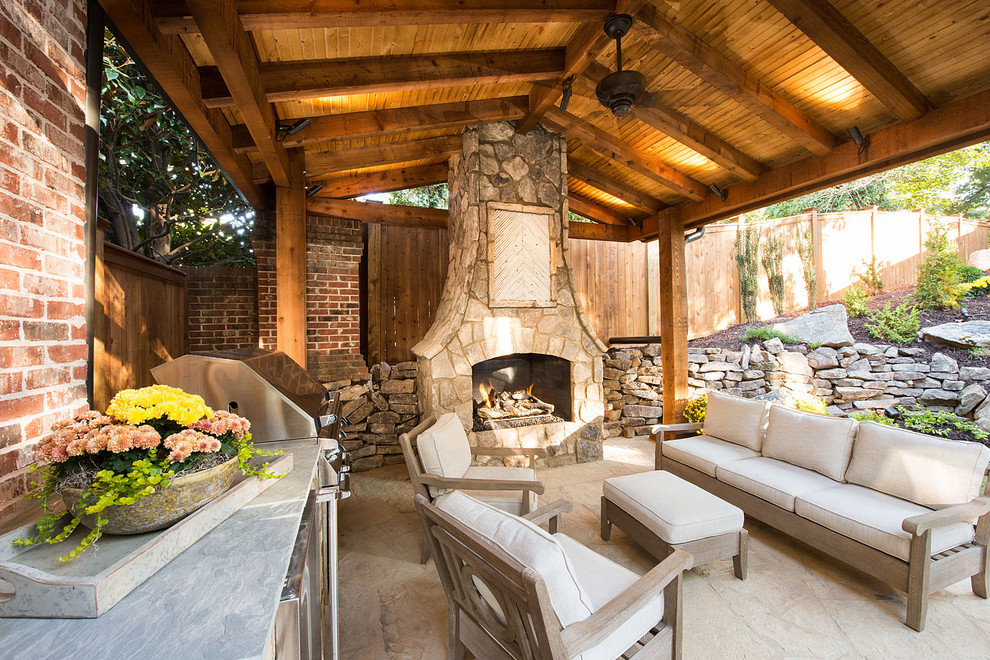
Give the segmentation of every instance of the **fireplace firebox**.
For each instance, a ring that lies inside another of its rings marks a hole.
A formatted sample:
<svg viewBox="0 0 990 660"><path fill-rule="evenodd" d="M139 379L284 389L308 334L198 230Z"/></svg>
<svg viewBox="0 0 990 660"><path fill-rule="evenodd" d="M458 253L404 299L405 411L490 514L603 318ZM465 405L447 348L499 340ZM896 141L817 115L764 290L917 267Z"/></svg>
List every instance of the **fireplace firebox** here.
<svg viewBox="0 0 990 660"><path fill-rule="evenodd" d="M474 395L474 430L480 431L568 421L573 421L572 399L571 362L557 356L529 353L518 353L482 361L472 366L472 379Z"/></svg>

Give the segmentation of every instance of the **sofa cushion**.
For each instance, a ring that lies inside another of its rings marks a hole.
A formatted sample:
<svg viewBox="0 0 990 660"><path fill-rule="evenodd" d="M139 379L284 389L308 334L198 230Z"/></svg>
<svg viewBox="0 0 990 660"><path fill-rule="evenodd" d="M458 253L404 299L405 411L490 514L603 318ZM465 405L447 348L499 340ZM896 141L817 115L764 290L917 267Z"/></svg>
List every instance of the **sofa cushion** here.
<svg viewBox="0 0 990 660"><path fill-rule="evenodd" d="M603 493L606 498L629 514L651 531L669 544L679 544L732 532L737 532L743 527L744 515L742 510L695 485L671 473L663 471L652 471L606 479L603 488Z"/></svg>
<svg viewBox="0 0 990 660"><path fill-rule="evenodd" d="M763 457L758 457L736 461L725 466L719 466L716 475L719 480L767 501L789 511L794 511L794 501L797 496L836 486L837 482L815 472L779 460Z"/></svg>
<svg viewBox="0 0 990 660"><path fill-rule="evenodd" d="M847 481L925 506L936 507L967 502L979 495L984 473L990 460L990 449L979 443L945 440L903 429L888 426L873 422L862 422L846 474Z"/></svg>
<svg viewBox="0 0 990 660"><path fill-rule="evenodd" d="M712 477L716 477L716 468L734 461L760 456L757 452L742 446L712 437L703 435L662 442L661 455L698 470Z"/></svg>
<svg viewBox="0 0 990 660"><path fill-rule="evenodd" d="M577 572L579 582L591 600L593 611L598 610L637 581L639 576L607 558L600 555L564 534L559 533L554 535ZM592 648L570 660L612 660L622 654L661 620L664 610L664 598L661 594L627 616L622 625Z"/></svg>
<svg viewBox="0 0 990 660"><path fill-rule="evenodd" d="M905 561L909 561L911 536L900 527L905 518L930 512L928 508L873 490L852 484L841 484L829 489L821 490L799 496L796 501L795 513L838 533ZM965 523L932 529L932 555L973 540L974 535L973 525Z"/></svg>
<svg viewBox="0 0 990 660"><path fill-rule="evenodd" d="M532 468L522 467L470 466L462 477L469 479L486 479L524 481L537 481L535 472ZM521 515L522 491L514 490L482 491L466 488L461 491L474 498L514 515ZM530 492L530 503L529 512L538 507L538 497L536 493Z"/></svg>
<svg viewBox="0 0 990 660"><path fill-rule="evenodd" d="M765 402L728 395L713 391L708 393L708 400L703 429L703 434L721 439L760 452L766 420L766 410L769 404Z"/></svg>
<svg viewBox="0 0 990 660"><path fill-rule="evenodd" d="M857 426L856 419L832 417L779 406L772 406L769 412L769 421L762 449L763 456L780 460L815 471L837 481L842 481L849 462Z"/></svg>
<svg viewBox="0 0 990 660"><path fill-rule="evenodd" d="M462 477L471 463L471 453L468 439L460 420L455 413L447 413L440 417L434 425L420 434L417 443L417 450L424 470L429 474L451 478Z"/></svg>
<svg viewBox="0 0 990 660"><path fill-rule="evenodd" d="M589 596L585 593L577 579L577 572L558 541L544 530L524 519L512 515L477 500L458 491L452 491L435 500L436 506L458 520L494 545L499 547L521 563L537 572L545 582L552 606L561 626L565 627L590 616L593 610Z"/></svg>

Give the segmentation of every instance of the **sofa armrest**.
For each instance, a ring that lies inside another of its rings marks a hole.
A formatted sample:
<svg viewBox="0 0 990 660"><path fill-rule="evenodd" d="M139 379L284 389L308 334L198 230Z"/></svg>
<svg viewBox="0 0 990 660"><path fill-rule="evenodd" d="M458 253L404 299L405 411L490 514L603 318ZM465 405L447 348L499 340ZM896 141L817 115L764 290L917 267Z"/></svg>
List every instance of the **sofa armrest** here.
<svg viewBox="0 0 990 660"><path fill-rule="evenodd" d="M990 512L990 498L984 497L978 497L967 503L951 506L944 509L909 517L902 522L902 529L906 532L918 536L931 529L958 523L969 522Z"/></svg>
<svg viewBox="0 0 990 660"><path fill-rule="evenodd" d="M487 491L500 490L510 490L529 491L539 494L544 494L544 485L539 481L526 481L487 479L453 478L441 477L433 475L422 475L421 482L426 485L437 488L461 490L483 490Z"/></svg>
<svg viewBox="0 0 990 660"><path fill-rule="evenodd" d="M659 436L661 439L668 435L673 437L677 435L686 435L702 429L704 423L697 423L658 424L651 428L651 437L655 437Z"/></svg>
<svg viewBox="0 0 990 660"><path fill-rule="evenodd" d="M571 512L573 508L572 503L566 500L561 499L540 507L522 517L531 522L538 525L547 522L551 534L555 533L559 530L560 520L563 513Z"/></svg>

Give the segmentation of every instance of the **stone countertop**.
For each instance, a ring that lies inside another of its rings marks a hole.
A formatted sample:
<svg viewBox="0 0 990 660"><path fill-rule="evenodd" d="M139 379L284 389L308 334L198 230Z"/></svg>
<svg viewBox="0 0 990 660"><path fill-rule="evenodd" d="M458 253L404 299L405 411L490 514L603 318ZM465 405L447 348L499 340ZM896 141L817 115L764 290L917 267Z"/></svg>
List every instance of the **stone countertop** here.
<svg viewBox="0 0 990 660"><path fill-rule="evenodd" d="M293 455L293 470L193 545L124 598L108 612L96 619L0 619L0 656L11 658L70 658L77 660L114 658L209 659L261 658L266 654L287 567L308 492L315 473L319 447L313 439L262 444L263 449L280 449Z"/></svg>

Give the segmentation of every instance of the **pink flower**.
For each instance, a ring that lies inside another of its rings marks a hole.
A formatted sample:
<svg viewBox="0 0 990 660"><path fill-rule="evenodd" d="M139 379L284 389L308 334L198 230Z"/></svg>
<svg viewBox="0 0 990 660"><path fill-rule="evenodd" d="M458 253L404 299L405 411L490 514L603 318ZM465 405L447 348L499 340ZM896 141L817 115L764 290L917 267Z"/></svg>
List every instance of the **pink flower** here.
<svg viewBox="0 0 990 660"><path fill-rule="evenodd" d="M173 450L168 457L171 462L180 462L194 452L212 453L220 450L221 444L218 440L198 430L189 428L167 437L164 442L165 447Z"/></svg>

